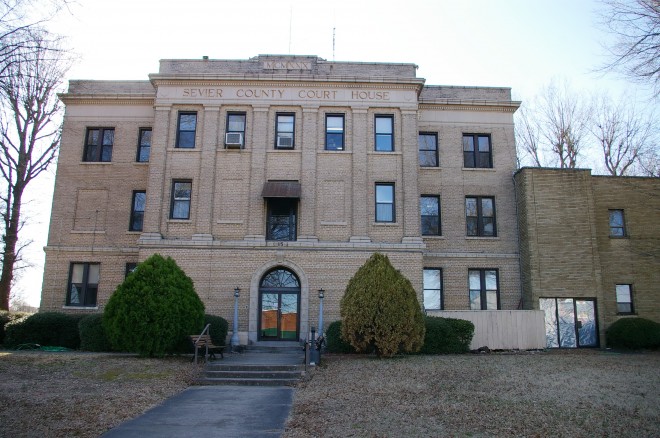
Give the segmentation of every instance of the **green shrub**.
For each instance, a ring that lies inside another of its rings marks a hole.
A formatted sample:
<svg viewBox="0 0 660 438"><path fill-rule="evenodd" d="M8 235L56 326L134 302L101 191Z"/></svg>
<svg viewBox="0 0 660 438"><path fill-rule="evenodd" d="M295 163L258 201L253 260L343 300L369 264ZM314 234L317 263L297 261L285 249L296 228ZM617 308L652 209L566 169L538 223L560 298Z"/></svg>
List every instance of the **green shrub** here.
<svg viewBox="0 0 660 438"><path fill-rule="evenodd" d="M0 310L0 345L4 345L5 335L5 327L9 322L29 316L32 313L20 312L9 312L4 310Z"/></svg>
<svg viewBox="0 0 660 438"><path fill-rule="evenodd" d="M103 314L92 314L86 316L79 321L78 326L81 343L80 344L80 349L85 351L102 352L112 351L111 345L107 337L103 324Z"/></svg>
<svg viewBox="0 0 660 438"><path fill-rule="evenodd" d="M635 350L640 349L656 349L660 347L660 324L651 320L635 317L633 318L622 318L610 325L606 331L607 344L609 347Z"/></svg>
<svg viewBox="0 0 660 438"><path fill-rule="evenodd" d="M182 340L191 334L200 333L203 328L204 318L204 306L194 289L193 282L178 266L172 258L164 258L156 253L138 266L115 291L106 305L103 317L103 323L107 336L115 350L134 352L142 356L159 357L176 351Z"/></svg>
<svg viewBox="0 0 660 438"><path fill-rule="evenodd" d="M55 312L46 312L42 313L38 313L12 321L6 325L6 330L5 345L9 347L15 347L21 344L32 343L44 346L52 346L63 347L71 349L77 349L80 345L80 339L78 329L78 322L85 315L72 315Z"/></svg>
<svg viewBox="0 0 660 438"><path fill-rule="evenodd" d="M355 353L355 349L347 342L341 338L341 321L333 321L328 327L325 333L326 342L326 346L327 352L332 353Z"/></svg>
<svg viewBox="0 0 660 438"><path fill-rule="evenodd" d="M464 320L447 318L426 316L425 319L426 332L423 346L419 353L428 354L449 354L464 353L469 351L469 347L474 333L474 326L472 322Z"/></svg>
<svg viewBox="0 0 660 438"><path fill-rule="evenodd" d="M340 303L340 310L342 319L341 330L342 337L346 340L359 352L375 351L376 355L390 357L398 353L418 351L422 347L425 329L423 315L416 293L409 280L392 266L387 256L375 252L350 280L345 293Z"/></svg>
<svg viewBox="0 0 660 438"><path fill-rule="evenodd" d="M227 340L228 328L228 323L223 317L207 314L206 313L204 323L204 327L207 324L211 324L209 331L209 333L214 344L219 346L222 345L226 345Z"/></svg>

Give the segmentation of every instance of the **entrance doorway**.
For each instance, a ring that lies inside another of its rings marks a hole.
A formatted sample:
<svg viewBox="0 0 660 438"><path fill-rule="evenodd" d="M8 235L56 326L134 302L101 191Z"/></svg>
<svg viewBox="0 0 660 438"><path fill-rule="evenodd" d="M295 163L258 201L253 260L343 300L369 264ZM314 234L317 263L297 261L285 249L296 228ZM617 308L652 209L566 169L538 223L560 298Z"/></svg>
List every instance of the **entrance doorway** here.
<svg viewBox="0 0 660 438"><path fill-rule="evenodd" d="M571 348L598 347L598 331L596 315L596 299L570 298L540 298L540 307L545 313L546 344L548 348Z"/></svg>
<svg viewBox="0 0 660 438"><path fill-rule="evenodd" d="M268 340L297 341L299 337L300 289L300 284L296 275L287 269L281 268L275 268L267 273L261 281L259 289L259 340Z"/></svg>

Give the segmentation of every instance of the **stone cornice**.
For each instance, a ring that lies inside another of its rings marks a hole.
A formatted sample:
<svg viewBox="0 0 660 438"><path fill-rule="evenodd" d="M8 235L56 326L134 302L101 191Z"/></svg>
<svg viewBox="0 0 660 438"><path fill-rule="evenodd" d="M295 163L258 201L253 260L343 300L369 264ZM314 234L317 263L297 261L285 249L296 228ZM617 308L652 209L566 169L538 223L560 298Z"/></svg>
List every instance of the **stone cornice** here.
<svg viewBox="0 0 660 438"><path fill-rule="evenodd" d="M79 95L66 93L68 94L58 94L59 99L65 104L85 104L94 105L101 104L124 105L148 105L153 106L155 99L155 93L152 95L125 95L91 94Z"/></svg>
<svg viewBox="0 0 660 438"><path fill-rule="evenodd" d="M212 86L216 87L225 86L243 87L247 86L262 87L296 88L305 87L311 88L315 87L353 89L368 88L379 89L406 89L420 91L424 84L424 79L377 78L360 78L348 77L344 78L330 77L332 78L302 76L293 78L263 77L227 77L211 78L201 77L165 77L149 75L155 87L166 85L181 86Z"/></svg>
<svg viewBox="0 0 660 438"><path fill-rule="evenodd" d="M426 101L419 102L419 110L426 110L463 111L477 111L500 112L514 113L519 107L522 102L514 101L497 101L471 100L458 100L454 101L448 99L444 100L437 100L432 102Z"/></svg>

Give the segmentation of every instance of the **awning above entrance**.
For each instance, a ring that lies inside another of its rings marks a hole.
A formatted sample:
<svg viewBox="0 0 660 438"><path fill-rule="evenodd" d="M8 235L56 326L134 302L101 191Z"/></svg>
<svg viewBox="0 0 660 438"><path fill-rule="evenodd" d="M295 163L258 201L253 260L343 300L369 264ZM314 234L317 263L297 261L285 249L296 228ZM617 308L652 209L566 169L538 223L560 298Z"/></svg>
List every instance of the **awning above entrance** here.
<svg viewBox="0 0 660 438"><path fill-rule="evenodd" d="M296 181L267 181L264 185L262 192L262 198L301 198L301 184Z"/></svg>

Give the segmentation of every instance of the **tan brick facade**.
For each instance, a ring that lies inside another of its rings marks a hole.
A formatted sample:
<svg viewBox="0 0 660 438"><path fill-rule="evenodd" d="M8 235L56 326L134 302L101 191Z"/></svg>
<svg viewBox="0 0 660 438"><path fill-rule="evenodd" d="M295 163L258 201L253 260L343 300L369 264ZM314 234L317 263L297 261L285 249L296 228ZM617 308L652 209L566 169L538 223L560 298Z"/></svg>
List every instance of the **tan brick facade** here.
<svg viewBox="0 0 660 438"><path fill-rule="evenodd" d="M315 57L262 56L242 61L204 60L163 60L158 74L152 74L149 81L71 81L69 91L60 97L67 106L55 189L42 296L42 310L100 311L124 276L126 263L136 263L155 253L173 257L192 279L209 312L233 321L233 289L240 286L239 317L242 343L259 339L260 282L270 269L280 267L295 273L300 283L299 333L302 338L318 321L318 289L325 289L325 324L339 318L339 302L349 279L374 251L384 252L411 281L423 300L423 268L442 268L442 295L445 310L469 310L468 269L496 270L500 309L517 309L522 307L513 173L516 164L512 116L519 103L511 101L510 89L425 86L413 64L378 64L328 62ZM267 230L269 208L282 201L261 196L267 181L294 181L300 184L300 196L295 203L295 240L269 240ZM466 197L491 197L495 205L495 237L466 237ZM75 263L100 264L97 297L92 306L66 301L71 287L70 271ZM115 129L110 162L84 161L85 135L90 128ZM489 137L492 167L468 168L464 162L463 137L466 133ZM420 195L439 196L441 236L423 236L420 227ZM171 219L174 180L192 183L188 219ZM394 185L393 222L378 221L376 217L376 184ZM418 133L436 134L439 166L420 167ZM343 115L343 150L326 150L326 120L327 115ZM245 115L243 146L235 149L225 147L228 115L238 113ZM277 115L294 115L293 149L277 149ZM194 148L177 148L180 113L195 113ZM146 190L146 206L142 231L128 231L133 193ZM391 116L393 151L376 151L377 116ZM149 163L136 163L139 128L153 129Z"/></svg>
<svg viewBox="0 0 660 438"><path fill-rule="evenodd" d="M520 228L523 295L525 308L538 309L540 298L566 298L595 300L600 344L605 345L605 329L620 317L637 316L660 321L660 260L658 252L660 247L660 178L592 176L589 170L548 169L525 168L516 173L516 182ZM616 285L631 285L633 315L620 314L617 307ZM625 231L621 237L611 235L609 213L612 209L623 211Z"/></svg>

